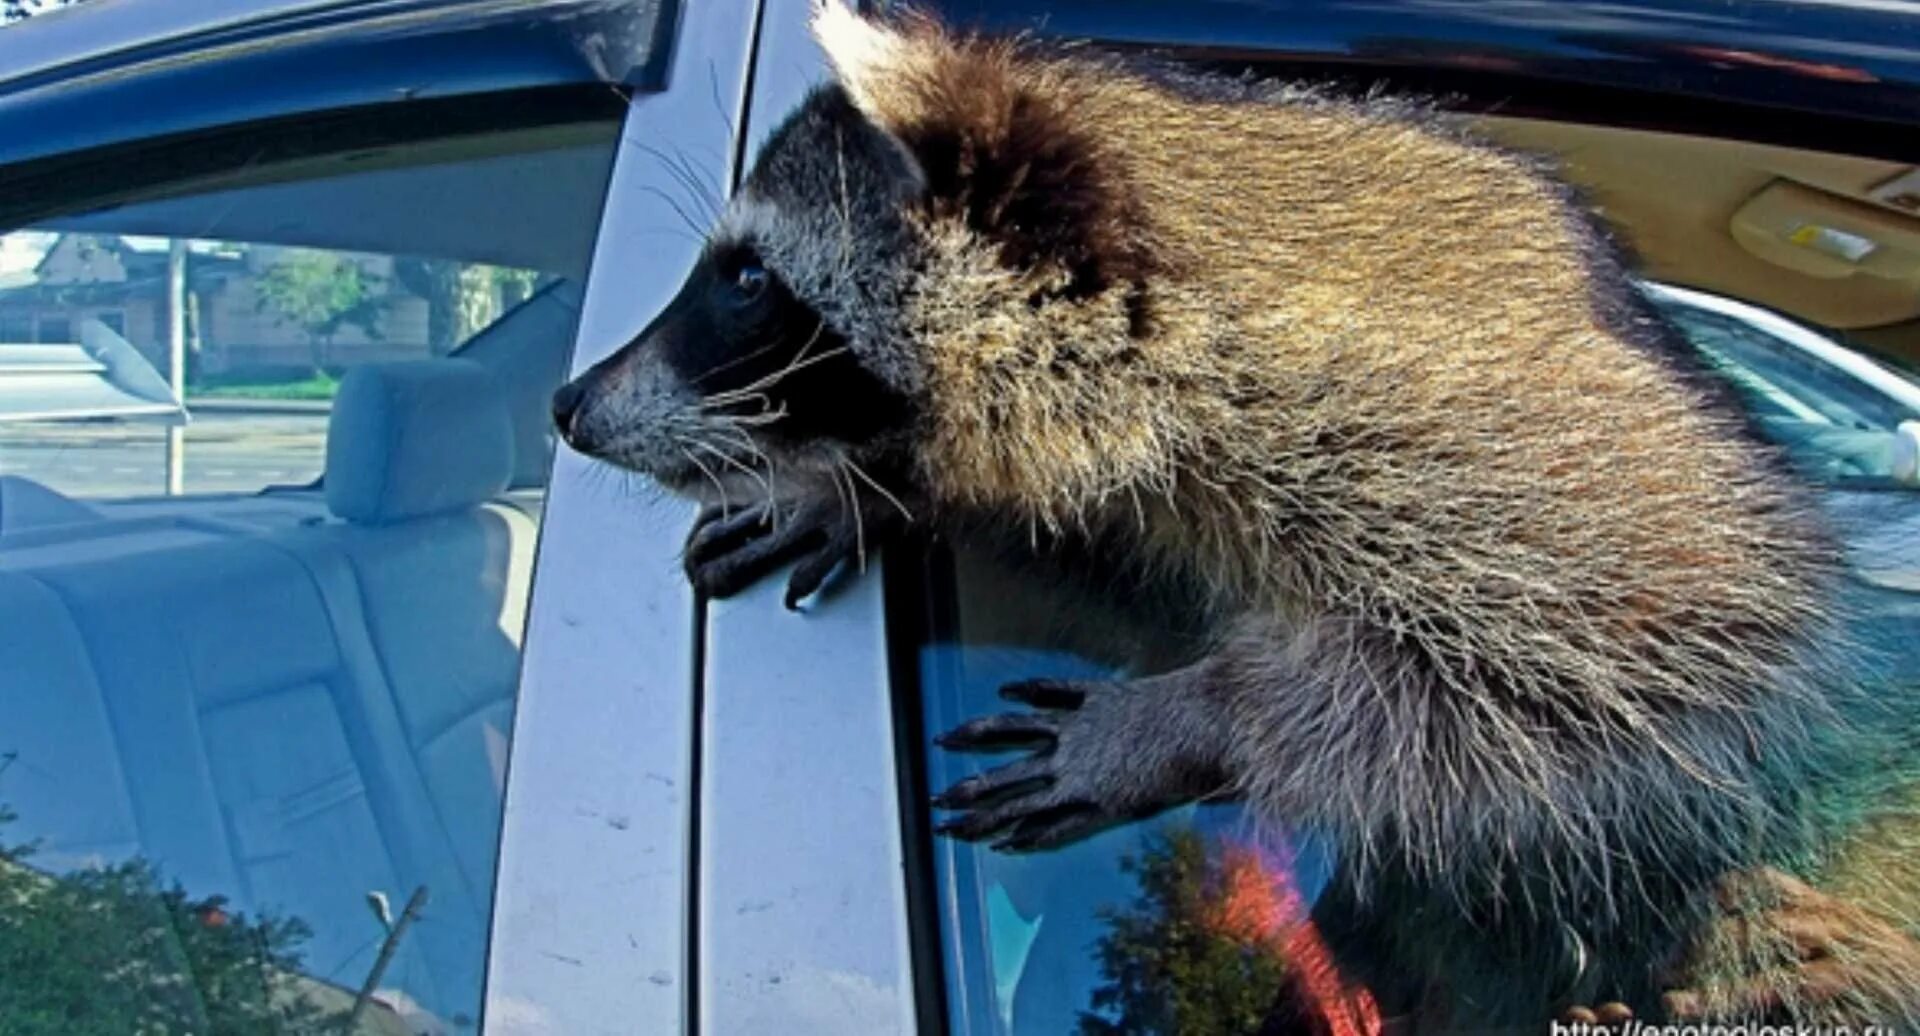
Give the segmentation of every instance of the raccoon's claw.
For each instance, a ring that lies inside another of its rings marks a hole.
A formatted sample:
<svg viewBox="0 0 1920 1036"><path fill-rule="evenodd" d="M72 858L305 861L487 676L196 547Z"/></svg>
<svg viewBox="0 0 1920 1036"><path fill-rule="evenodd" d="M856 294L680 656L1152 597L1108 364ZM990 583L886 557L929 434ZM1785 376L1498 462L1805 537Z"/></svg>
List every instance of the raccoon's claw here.
<svg viewBox="0 0 1920 1036"><path fill-rule="evenodd" d="M905 525L892 514L864 505L856 515L838 500L767 503L729 510L712 506L701 513L690 534L683 554L687 576L695 588L711 598L725 598L740 592L788 563L799 561L788 582L783 601L789 610L797 609L800 601L821 589L835 571L845 563L861 564L883 539Z"/></svg>
<svg viewBox="0 0 1920 1036"><path fill-rule="evenodd" d="M828 531L817 521L807 521L809 508L763 504L730 510L710 507L699 516L684 548L683 559L687 576L696 589L712 598L726 598L743 590L794 559L818 552L829 542Z"/></svg>
<svg viewBox="0 0 1920 1036"><path fill-rule="evenodd" d="M824 546L803 557L789 578L783 601L785 608L790 611L798 610L800 601L818 591L837 567L848 560L859 564L859 545L855 543L844 543L831 535Z"/></svg>
<svg viewBox="0 0 1920 1036"><path fill-rule="evenodd" d="M974 812L938 827L937 832L969 841L978 841L993 837L992 848L1002 852L1031 852L1054 848L1084 839L1114 824L1116 820L1105 817L1097 807L1087 803L1068 802L1030 808L1012 805Z"/></svg>
<svg viewBox="0 0 1920 1036"><path fill-rule="evenodd" d="M969 841L990 840L995 849L1010 852L1045 850L1080 840L1111 826L1142 818L1207 794L1223 783L1210 761L1193 759L1154 736L1162 710L1178 705L1173 699L1111 683L1040 680L1011 684L1000 690L1001 697L1033 706L1035 710L993 714L972 720L934 739L939 746L956 752L993 752L1030 748L1029 756L957 782L933 799L935 808L960 812L937 827L937 832Z"/></svg>

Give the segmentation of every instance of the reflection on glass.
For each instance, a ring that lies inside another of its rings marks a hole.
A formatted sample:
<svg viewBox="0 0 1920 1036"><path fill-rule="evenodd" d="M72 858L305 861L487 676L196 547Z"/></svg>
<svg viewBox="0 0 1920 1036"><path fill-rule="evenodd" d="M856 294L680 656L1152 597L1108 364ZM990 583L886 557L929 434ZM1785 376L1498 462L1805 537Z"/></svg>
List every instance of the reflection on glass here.
<svg viewBox="0 0 1920 1036"><path fill-rule="evenodd" d="M5 995L0 997L0 1019L12 1036L117 1036L137 1032L275 1033L291 1036L326 1033L408 1033L394 1009L375 1000L363 1005L351 1031L345 1028L354 1011L350 992L303 976L304 956L313 929L299 918L244 914L219 894L195 898L177 884L167 885L151 864L138 858L57 875L35 870L32 847L4 843L11 817L0 813L0 901L8 905L0 920L0 973L5 975Z"/></svg>
<svg viewBox="0 0 1920 1036"><path fill-rule="evenodd" d="M1106 907L1099 913L1107 929L1094 946L1104 982L1091 993L1091 1009L1081 1013L1079 1031L1086 1036L1116 1036L1135 1033L1231 1036L1265 1033L1322 1032L1332 1036L1364 1036L1380 1032L1381 1015L1369 991L1343 980L1310 917L1311 902L1302 889L1303 870L1291 845L1176 828L1143 840L1139 855L1123 858L1121 868L1138 882L1138 896L1126 907Z"/></svg>
<svg viewBox="0 0 1920 1036"><path fill-rule="evenodd" d="M552 273L480 262L232 240L185 239L32 227L0 236L0 332L0 397L0 473L28 478L75 498L111 498L165 493L169 414L116 418L113 392L124 379L101 374L106 383L73 399L50 392L45 379L7 378L8 360L56 347L96 352L99 335L123 344L173 399L176 385L191 421L184 428L182 493L231 493L310 483L321 474L329 407L343 376L356 365L447 356L556 279ZM176 310L182 371L173 370Z"/></svg>
<svg viewBox="0 0 1920 1036"><path fill-rule="evenodd" d="M129 184L150 197L0 231L0 584L0 1032L27 1036L110 1033L453 1034L477 1029L502 796L531 566L551 456L546 402L564 372L617 127L601 122L388 146L233 174L211 193ZM184 494L165 492L178 387L186 404ZM480 219L474 204L540 183L509 215Z"/></svg>
<svg viewBox="0 0 1920 1036"><path fill-rule="evenodd" d="M1192 805L1049 852L1013 855L945 838L935 843L954 1029L964 1034L1247 1034L1313 1031L1350 1036L1377 1032L1381 1021L1370 995L1338 976L1310 916L1331 872L1332 859L1310 836L1258 828L1238 805ZM953 567L952 610L919 653L931 787L939 788L1007 761L1005 757L954 754L932 747L931 738L967 719L1005 707L996 692L1003 683L1038 677L1088 678L1170 669L1199 646L1191 630L1154 626L981 556L963 555Z"/></svg>

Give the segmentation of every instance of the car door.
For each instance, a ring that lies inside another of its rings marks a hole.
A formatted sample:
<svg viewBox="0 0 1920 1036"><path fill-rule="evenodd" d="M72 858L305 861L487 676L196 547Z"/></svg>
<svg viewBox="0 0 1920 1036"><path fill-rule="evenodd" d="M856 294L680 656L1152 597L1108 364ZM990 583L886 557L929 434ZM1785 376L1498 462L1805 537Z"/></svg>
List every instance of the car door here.
<svg viewBox="0 0 1920 1036"><path fill-rule="evenodd" d="M926 791L976 771L981 763L935 752L930 735L998 706L997 685L1021 677L1163 670L1194 649L1194 630L1149 627L986 557L916 547L896 550L795 615L780 607L777 579L724 602L702 601L685 587L677 552L694 510L562 450L557 460L536 584L510 780L489 982L488 1023L491 1032L1027 1033L1149 1031L1172 995L1210 1011L1182 1031L1251 1031L1264 1021L1285 966L1263 950L1300 925L1334 863L1308 833L1260 830L1229 803L1188 807L1053 853L1019 858L932 837ZM1697 134L1828 142L1837 152L1872 143L1864 129L1790 114L1770 123L1745 91L1760 81L1715 73L1710 56L1667 45L1681 15L1609 22L1598 35L1577 36L1544 7L1476 14L1465 5L1294 4L1284 25L1257 4L1135 5L1047 4L957 2L934 5L963 20L1164 47L1201 66L1313 75L1395 70L1409 86L1466 90L1476 104L1518 94L1543 124L1595 119L1631 100L1646 119L1646 67L1657 54L1670 91L1719 90L1717 102L1674 110L1673 127ZM577 373L627 342L668 299L693 257L697 233L770 131L824 70L805 32L806 4L709 4L682 9L667 90L636 101L623 140L571 368ZM1847 89L1821 79L1799 95L1813 107L1887 115L1899 102L1886 80ZM1322 1006L1364 1022L1366 1000L1330 986ZM1294 964L1319 951L1309 938L1289 946ZM1382 35L1384 24L1413 26L1407 39ZM1583 91L1554 84L1580 70Z"/></svg>
<svg viewBox="0 0 1920 1036"><path fill-rule="evenodd" d="M695 599L680 571L677 552L695 511L561 450L555 471L537 579L507 805L488 999L489 1032L886 1033L914 1031L919 1011L908 934L895 734L880 581L856 578L799 614L786 612L769 585L722 603ZM635 103L614 177L573 362L576 373L627 342L673 294L717 200L783 116L824 73L800 4L689 4L682 15L669 88Z"/></svg>

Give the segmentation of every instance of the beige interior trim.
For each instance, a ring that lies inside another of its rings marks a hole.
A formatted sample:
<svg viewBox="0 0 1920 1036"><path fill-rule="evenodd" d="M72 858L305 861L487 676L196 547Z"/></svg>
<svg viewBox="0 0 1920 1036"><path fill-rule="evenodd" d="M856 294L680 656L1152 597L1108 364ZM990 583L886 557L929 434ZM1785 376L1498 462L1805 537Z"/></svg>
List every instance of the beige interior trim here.
<svg viewBox="0 0 1920 1036"><path fill-rule="evenodd" d="M1868 192L1911 168L1894 162L1744 142L1617 128L1510 118L1481 119L1483 130L1507 146L1556 157L1569 180L1581 186L1637 254L1646 275L1759 303L1823 326L1841 329L1880 328L1876 339L1912 344L1919 336L1888 328L1920 319L1920 283L1910 276L1839 271L1823 266L1823 277L1744 248L1732 231L1735 214L1776 183L1825 194L1811 196L1826 211L1841 210L1905 240L1920 241L1920 219L1872 201Z"/></svg>

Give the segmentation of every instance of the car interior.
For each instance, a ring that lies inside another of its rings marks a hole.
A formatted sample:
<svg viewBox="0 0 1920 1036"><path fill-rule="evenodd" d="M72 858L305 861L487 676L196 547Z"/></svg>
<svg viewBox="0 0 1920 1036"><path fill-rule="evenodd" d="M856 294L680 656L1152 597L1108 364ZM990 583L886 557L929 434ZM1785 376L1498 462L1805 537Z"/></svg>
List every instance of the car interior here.
<svg viewBox="0 0 1920 1036"><path fill-rule="evenodd" d="M1920 368L1920 192L1914 166L1890 161L1717 138L1537 119L1488 117L1477 120L1484 133L1513 148L1552 157L1569 180L1580 186L1637 257L1642 275L1756 303L1833 332L1911 371Z"/></svg>
<svg viewBox="0 0 1920 1036"><path fill-rule="evenodd" d="M0 445L0 717L0 798L14 815L3 843L36 845L27 863L50 873L141 858L195 896L224 895L232 910L302 920L313 932L302 948L309 977L355 990L369 971L387 932L367 904L375 892L397 906L424 888L427 905L396 951L382 984L439 1025L477 1018L507 753L534 548L552 449L546 402L566 369L588 256L612 157L613 125L573 126L411 146L402 143L129 193L150 196L33 223L33 230L235 241L538 271L534 290L444 354L348 365L324 420L324 468L312 483L265 485L255 491L75 497L56 484L14 474Z"/></svg>

